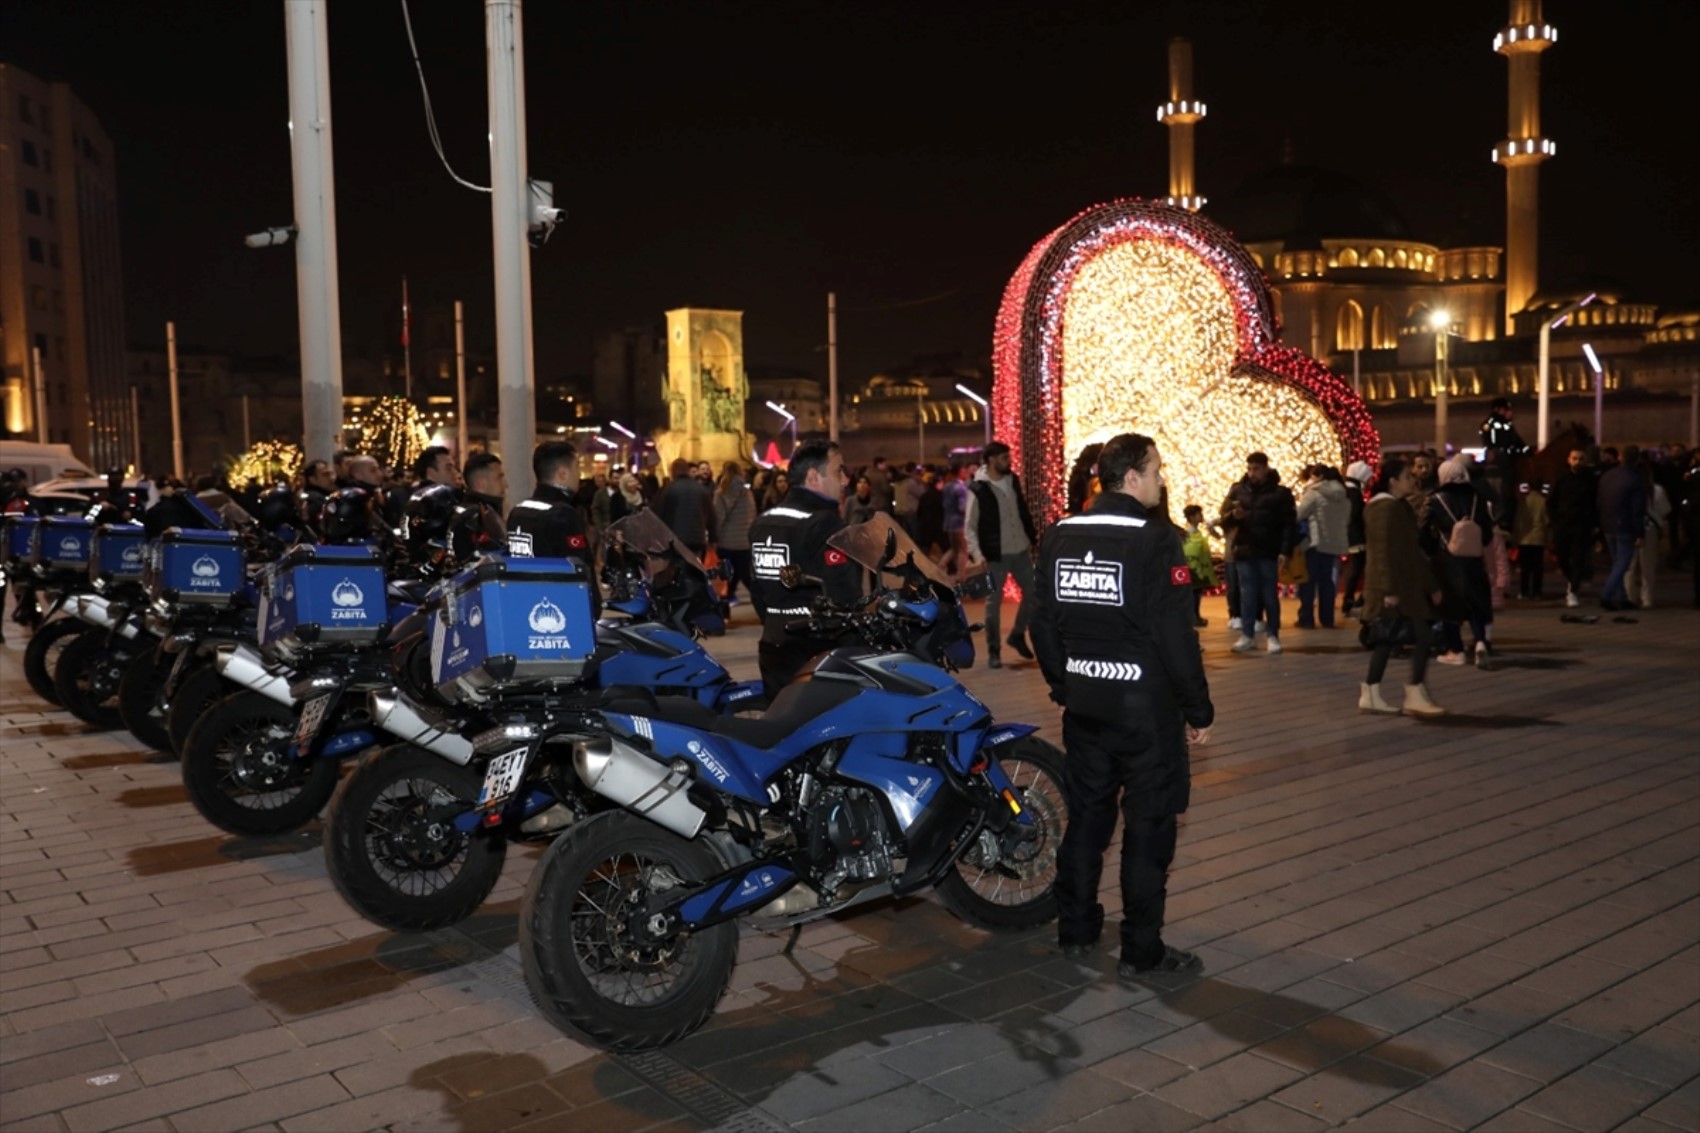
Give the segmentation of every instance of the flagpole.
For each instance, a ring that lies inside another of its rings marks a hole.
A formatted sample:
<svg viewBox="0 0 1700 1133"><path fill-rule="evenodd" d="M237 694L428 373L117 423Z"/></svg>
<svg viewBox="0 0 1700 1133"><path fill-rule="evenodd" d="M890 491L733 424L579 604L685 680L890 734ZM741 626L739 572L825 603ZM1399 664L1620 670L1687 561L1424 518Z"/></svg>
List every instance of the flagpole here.
<svg viewBox="0 0 1700 1133"><path fill-rule="evenodd" d="M404 389L407 400L411 401L412 394L411 375L410 314L408 295L407 278L404 273L402 282L403 304L402 344L404 348Z"/></svg>

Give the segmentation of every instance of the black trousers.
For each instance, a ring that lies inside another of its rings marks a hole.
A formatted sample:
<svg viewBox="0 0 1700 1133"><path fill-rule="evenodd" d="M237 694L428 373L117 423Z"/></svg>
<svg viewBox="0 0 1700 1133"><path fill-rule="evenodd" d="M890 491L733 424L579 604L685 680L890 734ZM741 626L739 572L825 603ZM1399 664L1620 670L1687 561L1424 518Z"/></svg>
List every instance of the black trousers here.
<svg viewBox="0 0 1700 1133"><path fill-rule="evenodd" d="M1555 529L1555 549L1558 563L1570 589L1578 591L1591 578L1594 549L1594 530L1590 525L1587 529L1561 526Z"/></svg>
<svg viewBox="0 0 1700 1133"><path fill-rule="evenodd" d="M1155 962L1163 955L1162 929L1166 897L1166 880L1176 849L1177 822L1175 814L1147 814L1135 789L1135 761L1157 759L1156 736L1147 726L1131 731L1111 728L1070 714L1064 714L1065 782L1070 817L1060 849L1056 890L1059 901L1059 944L1094 944L1101 935L1106 911L1098 899L1105 852L1114 834L1119 809L1125 823L1119 876L1124 913L1120 931L1122 960L1140 964Z"/></svg>

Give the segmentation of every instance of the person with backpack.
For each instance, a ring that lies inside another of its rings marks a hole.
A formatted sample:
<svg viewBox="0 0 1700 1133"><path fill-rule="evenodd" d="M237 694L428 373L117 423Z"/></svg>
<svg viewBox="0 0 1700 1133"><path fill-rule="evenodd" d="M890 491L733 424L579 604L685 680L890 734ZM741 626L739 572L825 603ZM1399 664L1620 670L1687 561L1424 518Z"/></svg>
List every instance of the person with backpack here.
<svg viewBox="0 0 1700 1133"><path fill-rule="evenodd" d="M1493 619L1492 592L1483 555L1495 520L1495 510L1489 496L1472 483L1468 459L1460 455L1439 465L1439 485L1429 502L1424 521L1425 534L1446 594L1442 627L1446 650L1437 660L1446 664L1461 665L1472 656L1478 669L1492 670L1491 630ZM1473 641L1471 653L1464 652L1459 623L1469 622Z"/></svg>

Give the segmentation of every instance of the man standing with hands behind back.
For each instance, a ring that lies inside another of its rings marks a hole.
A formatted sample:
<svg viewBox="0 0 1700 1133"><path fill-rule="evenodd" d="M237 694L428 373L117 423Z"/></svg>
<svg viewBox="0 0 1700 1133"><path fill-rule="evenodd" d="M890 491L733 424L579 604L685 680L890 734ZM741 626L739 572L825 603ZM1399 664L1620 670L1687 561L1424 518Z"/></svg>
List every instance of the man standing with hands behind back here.
<svg viewBox="0 0 1700 1133"><path fill-rule="evenodd" d="M1162 940L1167 874L1176 848L1177 816L1187 809L1190 791L1188 744L1205 744L1214 715L1194 624L1190 573L1176 528L1157 512L1163 489L1162 459L1152 438L1127 432L1107 442L1097 461L1102 491L1085 513L1060 520L1045 533L1036 587L1035 648L1053 699L1062 705L1069 817L1058 861L1059 943L1065 955L1083 957L1096 947L1106 914L1098 896L1104 854L1114 833L1118 798L1125 823L1120 877L1123 903L1119 976L1200 971L1198 956L1169 946Z"/></svg>

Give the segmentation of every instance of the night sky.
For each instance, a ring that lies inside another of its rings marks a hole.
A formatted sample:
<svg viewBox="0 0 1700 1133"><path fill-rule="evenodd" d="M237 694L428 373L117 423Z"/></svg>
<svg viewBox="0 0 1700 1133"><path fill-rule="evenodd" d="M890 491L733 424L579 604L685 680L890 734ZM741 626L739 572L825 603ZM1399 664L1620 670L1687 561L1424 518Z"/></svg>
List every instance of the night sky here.
<svg viewBox="0 0 1700 1133"><path fill-rule="evenodd" d="M687 304L744 310L747 364L825 371L825 292L839 292L842 375L853 382L922 354L986 358L1002 285L1034 242L1089 204L1167 191L1167 138L1153 111L1167 97L1166 41L1179 34L1195 41L1196 94L1211 110L1197 132L1200 191L1220 200L1245 177L1278 164L1288 142L1300 163L1342 169L1390 195L1419 240L1441 240L1467 215L1502 233L1504 175L1487 157L1505 132L1507 63L1490 49L1507 7L1496 0L1115 2L595 3L532 0L525 8L530 174L553 181L570 218L532 262L538 380L589 373L593 334ZM240 354L295 353L294 252L245 249L243 234L292 220L283 5L274 1L8 0L0 8L0 56L44 78L69 81L105 124L117 148L130 341L147 344L174 318L182 341ZM1560 151L1542 170L1543 284L1601 278L1663 305L1695 303L1696 195L1678 173L1692 161L1700 3L1670 0L1608 4L1547 0L1561 39L1543 58L1543 126ZM473 349L492 341L489 198L455 186L432 152L397 0L332 0L330 38L345 353L376 355L398 339L400 276L408 274L415 306L465 299ZM448 157L463 176L487 185L483 8L476 0L413 0L413 23Z"/></svg>

